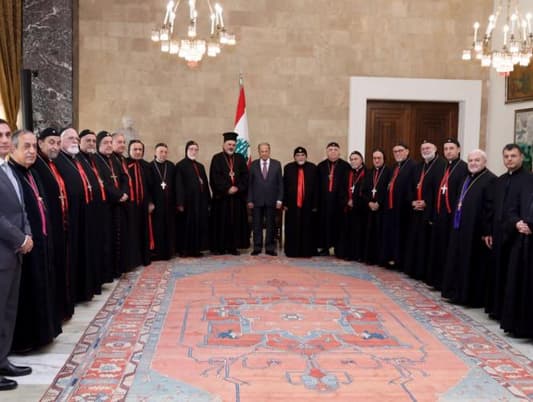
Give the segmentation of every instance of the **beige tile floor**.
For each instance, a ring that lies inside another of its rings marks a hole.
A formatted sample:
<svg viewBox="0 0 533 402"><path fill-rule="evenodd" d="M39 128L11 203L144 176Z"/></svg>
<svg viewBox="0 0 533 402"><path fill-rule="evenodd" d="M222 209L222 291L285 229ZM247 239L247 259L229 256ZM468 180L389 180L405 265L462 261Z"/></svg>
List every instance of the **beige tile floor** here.
<svg viewBox="0 0 533 402"><path fill-rule="evenodd" d="M97 296L90 302L78 305L74 317L64 325L62 334L58 336L54 343L39 351L26 356L14 356L10 359L16 364L30 365L33 369L33 373L29 376L17 378L19 385L16 390L3 392L0 395L0 402L34 402L39 400L69 356L85 329L102 307L116 285L117 281L113 283L105 285L102 294ZM499 327L498 323L488 318L483 309L461 308L465 313L504 339L531 360L533 360L533 341L529 340L512 338L504 334ZM438 292L434 292L435 297L439 296Z"/></svg>

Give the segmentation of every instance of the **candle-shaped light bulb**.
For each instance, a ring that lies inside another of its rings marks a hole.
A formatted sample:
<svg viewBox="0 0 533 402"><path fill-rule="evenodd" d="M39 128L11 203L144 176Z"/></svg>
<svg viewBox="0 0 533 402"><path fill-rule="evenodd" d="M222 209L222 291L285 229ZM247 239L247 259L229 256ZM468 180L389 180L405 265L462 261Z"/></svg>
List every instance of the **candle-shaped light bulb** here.
<svg viewBox="0 0 533 402"><path fill-rule="evenodd" d="M211 14L210 17L211 23L211 27L210 34L213 35L214 35L215 27L215 21L216 17L215 14Z"/></svg>
<svg viewBox="0 0 533 402"><path fill-rule="evenodd" d="M487 36L490 36L492 30L494 25L495 20L495 16L494 15L490 15L489 18L489 22L487 26L486 33Z"/></svg>
<svg viewBox="0 0 533 402"><path fill-rule="evenodd" d="M474 42L478 42L477 41L478 30L480 26L479 22L475 22L473 26L474 30Z"/></svg>
<svg viewBox="0 0 533 402"><path fill-rule="evenodd" d="M503 44L505 47L507 44L507 36L509 31L509 27L506 23L506 25L504 25L503 30L504 35Z"/></svg>
<svg viewBox="0 0 533 402"><path fill-rule="evenodd" d="M515 30L516 22L518 18L519 17L515 14L512 14L511 18L511 34L514 34Z"/></svg>
<svg viewBox="0 0 533 402"><path fill-rule="evenodd" d="M531 34L531 23L532 17L533 17L531 13L527 13L526 16L528 32L528 34Z"/></svg>

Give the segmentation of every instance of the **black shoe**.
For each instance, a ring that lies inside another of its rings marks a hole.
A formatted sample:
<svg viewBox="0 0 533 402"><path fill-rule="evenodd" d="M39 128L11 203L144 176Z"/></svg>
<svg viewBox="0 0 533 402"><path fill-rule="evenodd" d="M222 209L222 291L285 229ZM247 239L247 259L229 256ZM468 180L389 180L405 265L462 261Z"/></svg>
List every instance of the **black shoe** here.
<svg viewBox="0 0 533 402"><path fill-rule="evenodd" d="M266 254L267 254L271 256L276 256L278 255L276 251L272 250L268 250L267 252L266 250Z"/></svg>
<svg viewBox="0 0 533 402"><path fill-rule="evenodd" d="M331 255L329 253L329 249L323 249L318 252L318 256L327 256Z"/></svg>
<svg viewBox="0 0 533 402"><path fill-rule="evenodd" d="M0 367L0 376L6 376L13 377L24 376L28 375L32 373L32 371L31 367L23 366L17 366L13 364L9 361L4 367Z"/></svg>
<svg viewBox="0 0 533 402"><path fill-rule="evenodd" d="M0 378L0 391L4 391L11 390L15 389L17 386L17 382L13 380L1 377Z"/></svg>
<svg viewBox="0 0 533 402"><path fill-rule="evenodd" d="M240 255L240 252L236 249L232 250L230 250L227 252L231 255L238 256Z"/></svg>
<svg viewBox="0 0 533 402"><path fill-rule="evenodd" d="M260 254L261 252L261 250L258 250L254 249L251 253L252 256L256 256Z"/></svg>

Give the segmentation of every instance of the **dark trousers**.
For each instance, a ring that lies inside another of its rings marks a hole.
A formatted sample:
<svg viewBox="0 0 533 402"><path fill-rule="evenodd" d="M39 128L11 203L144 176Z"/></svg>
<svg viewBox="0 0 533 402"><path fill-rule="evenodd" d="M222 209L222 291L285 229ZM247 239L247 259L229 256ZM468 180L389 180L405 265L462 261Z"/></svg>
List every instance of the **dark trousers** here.
<svg viewBox="0 0 533 402"><path fill-rule="evenodd" d="M261 250L263 246L263 223L266 218L266 232L265 251L275 251L275 220L276 208L272 206L263 206L261 207L253 207L253 246L254 250Z"/></svg>
<svg viewBox="0 0 533 402"><path fill-rule="evenodd" d="M4 270L0 270L0 365L5 364L12 345L13 336L15 327L18 304L21 273L20 263L14 269L10 268Z"/></svg>

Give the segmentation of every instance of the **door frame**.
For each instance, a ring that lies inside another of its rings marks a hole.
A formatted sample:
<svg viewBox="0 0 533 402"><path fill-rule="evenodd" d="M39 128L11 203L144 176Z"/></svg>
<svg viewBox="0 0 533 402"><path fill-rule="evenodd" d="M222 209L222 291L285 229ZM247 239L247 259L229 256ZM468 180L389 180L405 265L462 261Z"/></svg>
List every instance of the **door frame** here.
<svg viewBox="0 0 533 402"><path fill-rule="evenodd" d="M426 101L435 102L442 101L459 103L458 129L458 138L462 147L462 157L466 158L468 152L479 147L481 114L482 80L419 79L384 77L350 77L349 129L348 136L348 151L359 150L365 156L367 100L401 101ZM412 147L419 144L407 144Z"/></svg>

